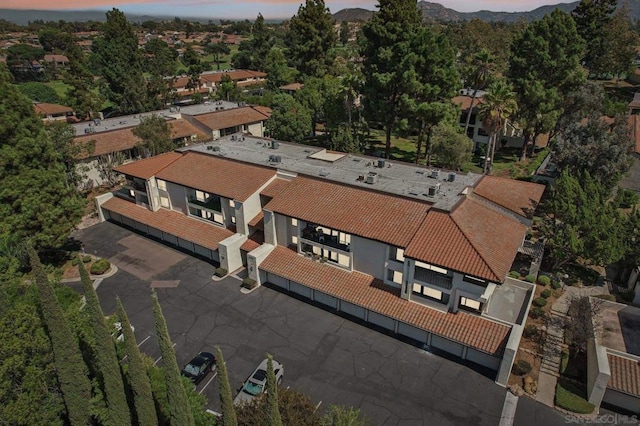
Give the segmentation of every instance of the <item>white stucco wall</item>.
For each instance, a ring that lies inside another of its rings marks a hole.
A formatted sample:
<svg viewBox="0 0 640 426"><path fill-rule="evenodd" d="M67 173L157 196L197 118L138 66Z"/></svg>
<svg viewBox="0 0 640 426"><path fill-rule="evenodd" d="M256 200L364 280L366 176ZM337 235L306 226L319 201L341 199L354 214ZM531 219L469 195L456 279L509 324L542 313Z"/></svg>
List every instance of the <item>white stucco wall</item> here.
<svg viewBox="0 0 640 426"><path fill-rule="evenodd" d="M188 214L186 199L186 192L184 187L180 185L175 184L171 182L166 182L167 192L169 196L172 210L178 211L184 214Z"/></svg>
<svg viewBox="0 0 640 426"><path fill-rule="evenodd" d="M237 233L220 242L218 248L219 259L221 267L226 269L228 272L232 272L242 267L242 257L240 251L241 246L247 239L247 235Z"/></svg>

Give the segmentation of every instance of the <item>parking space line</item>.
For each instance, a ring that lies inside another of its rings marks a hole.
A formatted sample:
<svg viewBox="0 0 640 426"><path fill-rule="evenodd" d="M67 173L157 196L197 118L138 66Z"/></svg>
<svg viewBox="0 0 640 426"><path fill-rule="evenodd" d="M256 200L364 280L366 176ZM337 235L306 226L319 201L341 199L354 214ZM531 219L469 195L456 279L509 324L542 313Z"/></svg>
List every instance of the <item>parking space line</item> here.
<svg viewBox="0 0 640 426"><path fill-rule="evenodd" d="M215 378L217 376L217 372L215 372L213 376L204 386L204 387L197 393L202 394L204 391L208 386Z"/></svg>
<svg viewBox="0 0 640 426"><path fill-rule="evenodd" d="M159 358L154 361L154 365L156 365L162 358L162 356L159 357ZM176 344L175 342L172 346L172 348L176 346Z"/></svg>
<svg viewBox="0 0 640 426"><path fill-rule="evenodd" d="M150 339L151 335L149 335L149 336L139 343L138 344L137 346L139 347L146 342L146 341Z"/></svg>

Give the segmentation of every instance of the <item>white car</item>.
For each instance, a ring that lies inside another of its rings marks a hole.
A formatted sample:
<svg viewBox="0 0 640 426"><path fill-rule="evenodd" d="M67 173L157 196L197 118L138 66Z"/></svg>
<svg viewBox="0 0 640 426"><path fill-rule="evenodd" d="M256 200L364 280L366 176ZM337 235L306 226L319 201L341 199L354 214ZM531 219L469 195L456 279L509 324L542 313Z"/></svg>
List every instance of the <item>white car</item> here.
<svg viewBox="0 0 640 426"><path fill-rule="evenodd" d="M234 404L243 404L249 402L257 396L266 391L267 364L268 360L264 359L251 375L246 379L234 400ZM273 367L277 384L280 385L284 374L284 366L275 360L273 360Z"/></svg>
<svg viewBox="0 0 640 426"><path fill-rule="evenodd" d="M115 322L114 325L116 331L111 335L116 338L116 341L120 342L124 341L124 335L121 322ZM132 324L130 327L133 333L135 330L135 328Z"/></svg>

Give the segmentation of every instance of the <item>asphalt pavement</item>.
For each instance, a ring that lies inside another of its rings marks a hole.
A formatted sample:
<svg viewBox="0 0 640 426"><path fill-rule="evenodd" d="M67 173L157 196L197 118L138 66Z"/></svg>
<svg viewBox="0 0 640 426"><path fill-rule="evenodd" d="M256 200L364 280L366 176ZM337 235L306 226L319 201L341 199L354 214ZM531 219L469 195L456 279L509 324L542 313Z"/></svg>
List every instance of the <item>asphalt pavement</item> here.
<svg viewBox="0 0 640 426"><path fill-rule="evenodd" d="M164 313L179 365L184 365L199 351L212 351L219 345L226 360L232 389L236 389L269 352L285 367L283 385L307 393L322 411L332 404L350 405L359 408L372 425L499 425L506 390L495 384L492 378L459 363L433 354L367 327L267 287L261 287L249 294L240 293L240 281L231 277L215 282L211 279L215 269L211 264L140 236L107 221L76 233L88 253L111 259L119 268L118 273L102 281L97 291L105 314L115 313L115 298L120 297L133 325L141 351L160 363L150 298L151 287L156 289ZM550 426L570 423L562 414L522 396L518 402L513 424L519 426L540 425ZM219 411L218 382L213 372L196 387L208 399L208 409Z"/></svg>

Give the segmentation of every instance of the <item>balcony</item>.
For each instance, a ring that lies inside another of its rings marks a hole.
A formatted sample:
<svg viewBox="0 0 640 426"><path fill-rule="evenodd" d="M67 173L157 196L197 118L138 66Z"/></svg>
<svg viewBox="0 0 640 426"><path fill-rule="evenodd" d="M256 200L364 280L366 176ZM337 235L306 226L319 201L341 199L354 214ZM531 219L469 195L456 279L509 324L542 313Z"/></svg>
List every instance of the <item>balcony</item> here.
<svg viewBox="0 0 640 426"><path fill-rule="evenodd" d="M451 290L453 278L445 275L432 271L416 266L415 268L414 279L427 284L447 290Z"/></svg>
<svg viewBox="0 0 640 426"><path fill-rule="evenodd" d="M333 236L322 233L311 227L308 227L301 230L301 238L308 241L320 244L327 247L339 250L345 252L350 252L350 244L339 243L338 236Z"/></svg>
<svg viewBox="0 0 640 426"><path fill-rule="evenodd" d="M130 192L130 188L128 187L123 187L114 191L113 194L116 197L124 199L128 201L135 202L135 196L132 196Z"/></svg>
<svg viewBox="0 0 640 426"><path fill-rule="evenodd" d="M205 201L201 201L193 197L188 197L188 203L194 206L208 210L219 212L222 212L221 205L221 199L216 196L214 197L210 197Z"/></svg>
<svg viewBox="0 0 640 426"><path fill-rule="evenodd" d="M132 180L127 180L124 186L130 188L128 189L133 189L137 191L145 192L146 194L146 186L144 181Z"/></svg>

